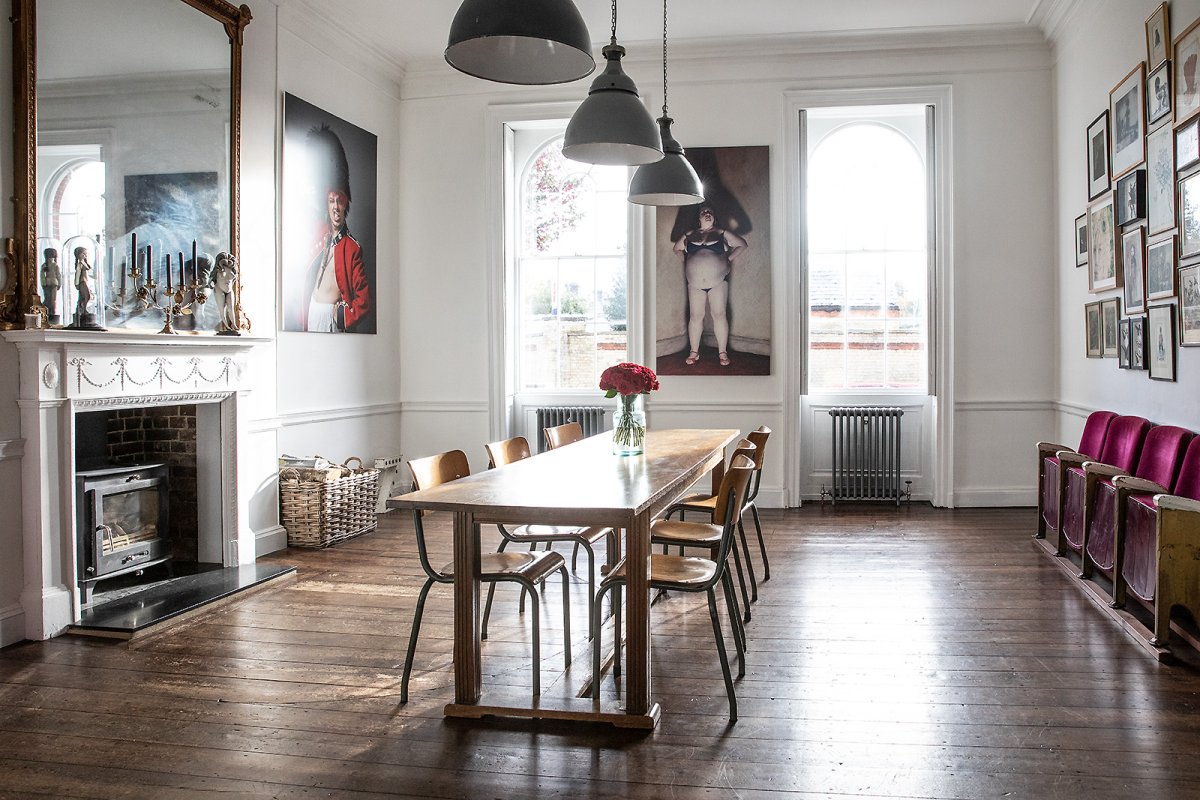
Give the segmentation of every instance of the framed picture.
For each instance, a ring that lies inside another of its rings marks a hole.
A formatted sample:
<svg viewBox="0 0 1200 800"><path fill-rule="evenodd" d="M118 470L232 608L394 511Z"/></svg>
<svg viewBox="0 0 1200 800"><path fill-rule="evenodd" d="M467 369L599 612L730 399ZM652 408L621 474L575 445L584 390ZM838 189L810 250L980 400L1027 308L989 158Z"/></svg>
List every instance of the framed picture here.
<svg viewBox="0 0 1200 800"><path fill-rule="evenodd" d="M1174 84L1174 103L1175 125L1179 126L1188 121L1200 111L1200 76L1196 73L1200 64L1200 17L1189 25L1173 42L1173 57L1177 66Z"/></svg>
<svg viewBox="0 0 1200 800"><path fill-rule="evenodd" d="M1145 75L1144 64L1140 63L1110 91L1110 117L1112 121L1111 178L1116 179L1144 160L1144 106L1142 97Z"/></svg>
<svg viewBox="0 0 1200 800"><path fill-rule="evenodd" d="M1119 327L1118 360L1118 366L1122 369L1131 369L1131 338L1130 326L1131 320L1125 319L1120 322Z"/></svg>
<svg viewBox="0 0 1200 800"><path fill-rule="evenodd" d="M1086 213L1076 218L1075 223L1075 264L1077 268L1086 265L1088 261L1087 215Z"/></svg>
<svg viewBox="0 0 1200 800"><path fill-rule="evenodd" d="M1114 289L1120 285L1120 270L1119 251L1117 247L1113 194L1110 192L1089 206L1087 223L1089 252L1088 261L1089 291L1094 293Z"/></svg>
<svg viewBox="0 0 1200 800"><path fill-rule="evenodd" d="M1147 361L1150 378L1155 380L1176 381L1175 357L1174 304L1164 304L1149 307L1147 322L1147 341L1149 349Z"/></svg>
<svg viewBox="0 0 1200 800"><path fill-rule="evenodd" d="M1126 314L1143 313L1145 309L1144 256L1144 229L1139 225L1122 235L1123 296Z"/></svg>
<svg viewBox="0 0 1200 800"><path fill-rule="evenodd" d="M284 331L347 334L376 334L381 299L376 279L377 252L378 144L376 135L287 92L283 95L281 246L282 256L280 329ZM384 260L391 270L396 268L390 257ZM384 304L385 313L391 313L390 304Z"/></svg>
<svg viewBox="0 0 1200 800"><path fill-rule="evenodd" d="M1195 264L1179 269L1179 282L1180 344L1184 346L1200 346L1200 264Z"/></svg>
<svg viewBox="0 0 1200 800"><path fill-rule="evenodd" d="M1163 1L1158 8L1147 18L1145 25L1147 52L1147 66L1152 69L1170 58L1169 17L1167 3Z"/></svg>
<svg viewBox="0 0 1200 800"><path fill-rule="evenodd" d="M1108 134L1108 112L1104 111L1089 126L1087 130L1088 184L1088 200L1095 200L1110 188Z"/></svg>
<svg viewBox="0 0 1200 800"><path fill-rule="evenodd" d="M1145 370L1147 366L1146 361L1146 347L1145 326L1146 318L1142 316L1136 316L1127 320L1130 330L1130 368L1136 370Z"/></svg>
<svg viewBox="0 0 1200 800"><path fill-rule="evenodd" d="M1085 305L1085 322L1086 358L1102 358L1102 331L1100 305L1102 304L1098 301Z"/></svg>
<svg viewBox="0 0 1200 800"><path fill-rule="evenodd" d="M1146 212L1148 224L1148 233L1152 234L1171 229L1175 226L1175 163L1171 128L1161 125L1157 130L1149 134L1146 141Z"/></svg>
<svg viewBox="0 0 1200 800"><path fill-rule="evenodd" d="M1116 222L1118 226L1123 226L1137 220L1143 219L1146 214L1146 171L1142 169L1136 169L1129 172L1118 180L1116 186Z"/></svg>
<svg viewBox="0 0 1200 800"><path fill-rule="evenodd" d="M1175 296L1175 276L1176 270L1175 247L1175 236L1170 236L1160 241L1148 244L1146 250L1146 277L1145 282L1146 298L1151 300L1168 298Z"/></svg>
<svg viewBox="0 0 1200 800"><path fill-rule="evenodd" d="M1200 160L1200 120L1195 120L1175 130L1175 137L1176 169L1181 171Z"/></svg>
<svg viewBox="0 0 1200 800"><path fill-rule="evenodd" d="M1102 333L1102 357L1118 357L1118 332L1120 316L1120 298L1114 297L1101 301L1100 306Z"/></svg>
<svg viewBox="0 0 1200 800"><path fill-rule="evenodd" d="M1147 75L1145 92L1146 100L1146 116L1147 124L1151 125L1168 117L1171 112L1170 62L1164 62Z"/></svg>
<svg viewBox="0 0 1200 800"><path fill-rule="evenodd" d="M1178 199L1179 233L1180 239L1179 258L1184 259L1200 254L1200 172L1184 178L1179 182Z"/></svg>

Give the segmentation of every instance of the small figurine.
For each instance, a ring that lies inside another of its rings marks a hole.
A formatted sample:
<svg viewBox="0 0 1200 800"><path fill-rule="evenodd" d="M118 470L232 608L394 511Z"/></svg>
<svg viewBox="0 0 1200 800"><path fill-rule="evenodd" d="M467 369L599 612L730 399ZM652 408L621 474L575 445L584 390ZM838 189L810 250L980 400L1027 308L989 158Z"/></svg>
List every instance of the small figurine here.
<svg viewBox="0 0 1200 800"><path fill-rule="evenodd" d="M40 281L43 292L43 302L48 310L50 324L57 324L59 320L57 308L57 301L62 279L61 269L58 260L58 251L54 248L45 248L44 253L45 260L40 269Z"/></svg>
<svg viewBox="0 0 1200 800"><path fill-rule="evenodd" d="M235 284L237 276L237 266L235 257L227 252L221 252L216 257L214 266L208 284L213 290L212 294L218 319L218 334L238 335L238 328L236 316Z"/></svg>
<svg viewBox="0 0 1200 800"><path fill-rule="evenodd" d="M73 250L75 261L74 284L77 294L77 302L73 321L70 328L77 329L104 330L96 321L95 314L91 309L96 298L93 289L92 266L88 259L88 252L86 247L80 246Z"/></svg>

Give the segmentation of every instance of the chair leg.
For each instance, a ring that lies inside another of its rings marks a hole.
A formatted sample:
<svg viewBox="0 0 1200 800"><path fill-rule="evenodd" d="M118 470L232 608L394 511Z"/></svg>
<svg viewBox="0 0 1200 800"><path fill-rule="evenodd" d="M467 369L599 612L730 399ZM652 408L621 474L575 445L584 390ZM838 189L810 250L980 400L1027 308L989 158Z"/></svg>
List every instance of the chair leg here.
<svg viewBox="0 0 1200 800"><path fill-rule="evenodd" d="M600 695L602 634L601 636L600 613L602 605L600 601L606 591L614 588L617 584L610 584L606 586L602 586L592 612L592 625L598 633L593 639L592 644L592 696L594 700L599 700ZM620 636L619 628L616 628L614 636Z"/></svg>
<svg viewBox="0 0 1200 800"><path fill-rule="evenodd" d="M746 568L751 586L751 600L756 602L758 598L757 582L745 532L740 516L737 525L738 534L746 564ZM737 541L734 541L733 547L737 548Z"/></svg>
<svg viewBox="0 0 1200 800"><path fill-rule="evenodd" d="M563 594L564 643L565 667L569 667L571 663L572 653L572 642L570 630L570 611L569 588L569 579L565 564L557 570L561 573Z"/></svg>
<svg viewBox="0 0 1200 800"><path fill-rule="evenodd" d="M483 615L481 629L481 640L487 640L488 636L488 623L493 602L494 595L496 587L496 582L489 582L488 592ZM496 552L504 552L508 542L507 538L502 540Z"/></svg>
<svg viewBox="0 0 1200 800"><path fill-rule="evenodd" d="M577 559L580 548L580 543L576 542L573 547L571 565L571 571L573 572L577 571Z"/></svg>
<svg viewBox="0 0 1200 800"><path fill-rule="evenodd" d="M434 582L433 578L428 578L420 591L415 611L402 679L400 704L408 703L408 693L409 681L425 603L429 590Z"/></svg>
<svg viewBox="0 0 1200 800"><path fill-rule="evenodd" d="M622 601L620 591L624 584L619 583L614 585L613 599L614 633L614 654L613 671L614 681L621 676L622 653Z"/></svg>
<svg viewBox="0 0 1200 800"><path fill-rule="evenodd" d="M751 598L747 591L747 582L743 570L741 558L739 551L735 542L730 549L732 555L745 608L743 620L748 623L751 619ZM710 553L710 558L716 559L716 552L715 550Z"/></svg>
<svg viewBox="0 0 1200 800"><path fill-rule="evenodd" d="M722 580L735 646L739 661L739 671L737 676L739 679L745 677L745 666L746 638L745 629L741 622L737 611L736 598L733 592L732 581L726 570Z"/></svg>
<svg viewBox="0 0 1200 800"><path fill-rule="evenodd" d="M707 591L709 610L714 632L714 637L721 665L727 692L730 710L730 723L737 722L737 703L722 634L717 610L715 590L711 585Z"/></svg>
<svg viewBox="0 0 1200 800"><path fill-rule="evenodd" d="M763 574L762 581L765 582L770 579L770 570L766 547L758 510L755 504L751 503L749 507L754 523L763 563Z"/></svg>
<svg viewBox="0 0 1200 800"><path fill-rule="evenodd" d="M590 544L583 544L586 551L588 574L587 573L588 589L588 599L587 603L589 626L589 632L588 636L589 640L596 636L596 628L593 619L593 606L596 601L595 594L595 583L596 563L595 553ZM575 546L579 548L579 542Z"/></svg>
<svg viewBox="0 0 1200 800"><path fill-rule="evenodd" d="M540 697L540 607L539 598L533 586L524 586L522 595L528 593L530 596L532 612L532 651L533 669L532 680L534 697Z"/></svg>

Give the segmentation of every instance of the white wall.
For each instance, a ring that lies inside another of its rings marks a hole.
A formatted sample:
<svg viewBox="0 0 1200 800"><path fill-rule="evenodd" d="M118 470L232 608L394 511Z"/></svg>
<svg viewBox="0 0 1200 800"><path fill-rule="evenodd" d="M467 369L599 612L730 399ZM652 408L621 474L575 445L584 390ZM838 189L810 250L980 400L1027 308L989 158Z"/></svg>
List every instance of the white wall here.
<svg viewBox="0 0 1200 800"><path fill-rule="evenodd" d="M1073 237L1075 218L1085 211L1087 203L1085 146L1087 126L1108 107L1110 90L1146 57L1144 22L1159 4L1158 0L1109 0L1079 5L1055 41L1055 208L1053 216L1056 240L1054 273L1058 413L1060 442L1077 444L1085 415L1095 409L1111 409L1124 414L1137 414L1160 424L1174 424L1200 431L1200 348L1177 349L1177 383L1152 381L1144 371L1119 370L1115 359L1089 359L1085 357L1084 305L1097 299L1119 295L1121 290L1089 295L1086 268L1074 268ZM1178 34L1200 16L1200 0L1172 0L1169 6L1172 37Z"/></svg>
<svg viewBox="0 0 1200 800"><path fill-rule="evenodd" d="M668 377L647 405L652 425L754 428L765 423L775 430L764 479L764 500L784 501L784 445L800 410L785 408L785 370L800 359L788 346L788 289L799 277L789 258L797 227L783 149L792 116L785 115L786 91L858 87L951 85L953 97L954 336L957 445L956 504L1034 503L1026 449L1053 431L1053 360L1032 358L1053 337L1051 100L1049 48L1036 34L1006 32L989 36L822 40L800 45L757 47L753 55L705 54L679 46L671 65L671 112L676 136L688 146L768 145L771 149L772 376L744 378ZM488 426L489 317L498 311L488 305L488 270L498 267L486 190L487 111L496 104L582 99L587 83L541 89L506 89L433 68L405 79L401 119L403 262L421 266L401 278L404 445L410 456L461 446L479 467ZM625 62L651 108L657 104L657 52L645 47ZM638 324L653 332L654 276L648 271L643 284L648 306ZM631 357L653 364L653 336Z"/></svg>

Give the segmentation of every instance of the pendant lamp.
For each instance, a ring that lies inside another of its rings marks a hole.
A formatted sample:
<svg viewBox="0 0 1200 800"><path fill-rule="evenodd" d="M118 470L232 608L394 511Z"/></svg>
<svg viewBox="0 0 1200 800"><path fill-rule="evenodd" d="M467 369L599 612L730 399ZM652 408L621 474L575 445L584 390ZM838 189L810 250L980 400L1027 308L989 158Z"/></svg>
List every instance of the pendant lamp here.
<svg viewBox="0 0 1200 800"><path fill-rule="evenodd" d="M587 97L572 117L565 131L563 153L565 157L586 163L606 165L637 165L650 163L663 158L662 141L659 131L649 113L641 101L635 83L622 70L620 61L626 50L617 44L616 31L617 7L612 1L612 27L610 44L601 50L607 61L605 70L594 79Z"/></svg>
<svg viewBox="0 0 1200 800"><path fill-rule="evenodd" d="M502 83L529 85L557 84L576 80L592 74L596 63L591 53L591 39L583 18L571 0L464 0L457 12L451 26L444 58L453 67L471 76Z"/></svg>
<svg viewBox="0 0 1200 800"><path fill-rule="evenodd" d="M643 165L636 170L629 187L629 201L636 204L656 206L685 206L703 202L703 186L696 172L685 156L684 150L672 135L670 127L673 121L669 116L667 102L667 0L663 2L663 101L662 116L658 120L665 158L656 162Z"/></svg>

